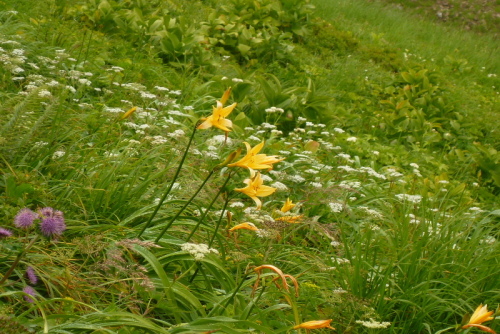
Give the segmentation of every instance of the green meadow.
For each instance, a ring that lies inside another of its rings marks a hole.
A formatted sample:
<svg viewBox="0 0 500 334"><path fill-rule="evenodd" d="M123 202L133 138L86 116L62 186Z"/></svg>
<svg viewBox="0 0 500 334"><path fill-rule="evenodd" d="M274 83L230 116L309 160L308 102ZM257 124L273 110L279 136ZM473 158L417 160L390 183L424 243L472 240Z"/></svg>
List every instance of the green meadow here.
<svg viewBox="0 0 500 334"><path fill-rule="evenodd" d="M266 333L427 334L500 332L500 44L498 40L498 1L438 2L343 0L39 0L5 0L0 3L0 229L0 333L5 334Z"/></svg>

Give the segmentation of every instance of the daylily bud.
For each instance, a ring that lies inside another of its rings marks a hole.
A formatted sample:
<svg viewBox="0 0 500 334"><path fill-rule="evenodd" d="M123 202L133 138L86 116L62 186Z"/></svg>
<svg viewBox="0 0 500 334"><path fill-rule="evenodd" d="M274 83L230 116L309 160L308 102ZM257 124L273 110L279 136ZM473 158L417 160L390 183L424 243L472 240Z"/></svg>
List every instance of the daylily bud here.
<svg viewBox="0 0 500 334"><path fill-rule="evenodd" d="M215 166L216 170L217 169L224 167L233 161L237 159L238 159L241 154L242 149L240 148L237 149L237 150L230 153L225 160L225 161Z"/></svg>
<svg viewBox="0 0 500 334"><path fill-rule="evenodd" d="M312 140L310 140L304 145L304 149L307 151L313 152L314 153L319 149L320 145L320 143L316 141Z"/></svg>
<svg viewBox="0 0 500 334"><path fill-rule="evenodd" d="M230 87L224 92L223 96L222 96L220 101L222 104L223 106L226 103L230 95L231 91L231 87Z"/></svg>
<svg viewBox="0 0 500 334"><path fill-rule="evenodd" d="M133 107L124 114L120 117L120 120L126 119L127 118L134 113L137 109L137 107Z"/></svg>

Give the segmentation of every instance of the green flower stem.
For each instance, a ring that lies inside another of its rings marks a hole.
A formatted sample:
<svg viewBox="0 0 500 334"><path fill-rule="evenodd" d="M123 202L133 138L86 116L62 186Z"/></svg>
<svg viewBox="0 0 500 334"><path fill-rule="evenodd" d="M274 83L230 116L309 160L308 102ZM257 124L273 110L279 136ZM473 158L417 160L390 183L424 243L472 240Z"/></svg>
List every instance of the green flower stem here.
<svg viewBox="0 0 500 334"><path fill-rule="evenodd" d="M288 294L290 305L292 307L294 318L296 324L300 324L301 322L299 313L295 297L292 292ZM299 334L303 332L302 331L299 327L298 332Z"/></svg>
<svg viewBox="0 0 500 334"><path fill-rule="evenodd" d="M156 215L163 203L173 187L174 184L179 174L184 162L195 134L198 125L198 121L195 125L192 133L186 148L183 156L180 162L176 172L170 185L166 192L163 195L159 202L154 211L145 225L138 235L138 239L142 235L147 228L151 225L152 221Z"/></svg>
<svg viewBox="0 0 500 334"><path fill-rule="evenodd" d="M226 210L228 203L230 199L229 196L228 196L226 200L220 216L215 229L214 234L208 245L209 249L211 247L214 241L217 234L218 229L223 218L224 212ZM190 283L194 280L201 268L201 265L199 265L195 272L193 274L189 281Z"/></svg>
<svg viewBox="0 0 500 334"><path fill-rule="evenodd" d="M36 235L30 242L17 256L13 263L9 269L5 274L0 281L0 285L4 283L10 276L14 270L16 268L22 257L33 245L36 241L40 235Z"/></svg>
<svg viewBox="0 0 500 334"><path fill-rule="evenodd" d="M161 238L171 226L174 222L181 214L185 209L194 199L202 189L210 178L213 174L214 174L215 170L214 168L207 176L203 182L199 187L197 190L185 204L169 222L155 240L155 242L158 242Z"/></svg>
<svg viewBox="0 0 500 334"><path fill-rule="evenodd" d="M230 198L228 195L224 204L223 208L218 221L217 221L213 236L209 242L208 247L210 248L212 245L215 239L219 228L221 223L224 216L224 212L225 212L227 207L230 200Z"/></svg>
<svg viewBox="0 0 500 334"><path fill-rule="evenodd" d="M186 241L186 242L190 242L189 241L201 224L204 220L206 216L217 199L218 197L225 188L230 179L233 173L229 172L228 176L225 182L224 183L220 188L218 192L208 207L200 218L197 224L193 230L191 232Z"/></svg>

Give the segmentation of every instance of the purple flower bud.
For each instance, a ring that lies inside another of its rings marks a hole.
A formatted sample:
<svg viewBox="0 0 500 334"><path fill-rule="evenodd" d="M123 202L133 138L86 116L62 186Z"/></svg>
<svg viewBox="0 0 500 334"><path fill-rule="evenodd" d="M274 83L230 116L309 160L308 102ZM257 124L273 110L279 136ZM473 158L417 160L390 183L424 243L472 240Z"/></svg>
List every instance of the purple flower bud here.
<svg viewBox="0 0 500 334"><path fill-rule="evenodd" d="M66 224L65 226L64 220L59 217L54 216L52 217L48 217L42 220L40 227L41 233L48 237L49 237L53 235L61 235L64 230L66 229Z"/></svg>
<svg viewBox="0 0 500 334"><path fill-rule="evenodd" d="M16 227L23 228L28 228L32 226L34 221L38 216L36 213L31 210L27 208L22 208L15 217L14 219L14 223Z"/></svg>
<svg viewBox="0 0 500 334"><path fill-rule="evenodd" d="M42 218L45 218L53 216L54 212L54 209L50 207L46 207L38 210L38 211Z"/></svg>
<svg viewBox="0 0 500 334"><path fill-rule="evenodd" d="M0 226L0 238L9 237L12 235L12 232L4 228L1 228Z"/></svg>
<svg viewBox="0 0 500 334"><path fill-rule="evenodd" d="M35 272L34 269L30 266L28 266L26 270L26 275L32 285L36 285L38 281L38 277L37 277Z"/></svg>
<svg viewBox="0 0 500 334"><path fill-rule="evenodd" d="M33 298L36 297L36 293L35 289L30 286L26 286L22 291L29 295L28 297L26 294L24 297L25 300L30 303L34 303L34 301L30 296L32 296Z"/></svg>

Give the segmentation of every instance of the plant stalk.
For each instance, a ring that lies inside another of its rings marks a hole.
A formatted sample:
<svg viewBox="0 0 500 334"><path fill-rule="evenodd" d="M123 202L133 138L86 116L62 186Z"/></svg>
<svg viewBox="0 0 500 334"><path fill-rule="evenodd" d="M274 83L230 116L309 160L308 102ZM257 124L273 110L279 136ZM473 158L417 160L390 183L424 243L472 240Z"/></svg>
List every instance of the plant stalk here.
<svg viewBox="0 0 500 334"><path fill-rule="evenodd" d="M36 241L40 235L36 235L30 242L17 256L13 263L9 269L5 274L0 281L0 285L4 283L10 276L14 270L16 268L22 257L33 245Z"/></svg>
<svg viewBox="0 0 500 334"><path fill-rule="evenodd" d="M142 235L147 228L151 225L152 221L170 192L179 174L184 162L191 144L197 129L198 123L199 122L197 122L194 127L193 131L190 138L183 156L180 162L176 172L170 185L166 192L163 195L159 202L154 211L145 225L138 235L138 239Z"/></svg>

